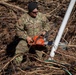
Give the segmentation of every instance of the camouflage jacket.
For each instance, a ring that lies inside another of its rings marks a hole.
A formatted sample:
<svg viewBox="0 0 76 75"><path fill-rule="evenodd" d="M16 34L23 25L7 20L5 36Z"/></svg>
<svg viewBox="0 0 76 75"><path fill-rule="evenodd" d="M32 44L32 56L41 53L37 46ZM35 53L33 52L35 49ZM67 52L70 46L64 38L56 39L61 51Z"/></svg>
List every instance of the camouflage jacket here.
<svg viewBox="0 0 76 75"><path fill-rule="evenodd" d="M45 15L39 12L38 11L38 15L35 17L37 18L33 18L26 13L23 15L21 17L16 25L17 35L21 38L25 40L26 40L26 37L29 36L33 37L34 36L39 34L43 31L45 30L46 31L50 30L50 27L49 22L45 16Z"/></svg>

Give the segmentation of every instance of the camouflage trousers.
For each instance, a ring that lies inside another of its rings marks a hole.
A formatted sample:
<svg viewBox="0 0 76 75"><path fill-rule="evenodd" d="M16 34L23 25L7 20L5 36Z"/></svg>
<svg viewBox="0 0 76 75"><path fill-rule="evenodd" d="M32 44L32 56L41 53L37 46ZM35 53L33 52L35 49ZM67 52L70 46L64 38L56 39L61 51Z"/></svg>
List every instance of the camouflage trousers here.
<svg viewBox="0 0 76 75"><path fill-rule="evenodd" d="M15 58L14 62L17 64L21 64L21 63L23 59L23 54L29 52L29 48L26 41L22 40L18 43L18 44L16 48L16 50L15 55L20 54L22 55L19 55L19 56ZM37 55L41 60L42 57L42 55L41 51L35 50L35 51Z"/></svg>
<svg viewBox="0 0 76 75"><path fill-rule="evenodd" d="M23 58L23 54L29 52L29 49L27 45L27 42L23 40L21 40L16 47L15 55L19 55L18 54L20 55L16 57L14 61L16 64L20 64L22 62Z"/></svg>

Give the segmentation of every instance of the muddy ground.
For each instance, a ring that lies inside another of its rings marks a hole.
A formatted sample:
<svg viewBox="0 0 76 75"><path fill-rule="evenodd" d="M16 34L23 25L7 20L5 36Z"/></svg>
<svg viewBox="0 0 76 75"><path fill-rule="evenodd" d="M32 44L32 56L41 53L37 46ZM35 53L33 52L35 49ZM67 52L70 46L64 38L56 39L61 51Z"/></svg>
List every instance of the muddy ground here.
<svg viewBox="0 0 76 75"><path fill-rule="evenodd" d="M27 54L24 55L27 57L27 61L22 64L23 66L28 63L29 65L26 69L26 70L21 69L23 68L17 67L16 67L12 61L17 56L13 56L13 53L10 57L9 53L14 51L15 43L12 44L14 45L10 45L15 39L16 32L15 29L15 25L22 14L27 11L27 5L29 1L34 1L32 0L1 0L5 2L1 2L0 0L0 75L75 75L76 73L76 3L75 5L72 12L66 27L64 31L63 35L61 39L61 42L63 42L67 43L67 47L59 46L56 52L56 54L54 58L55 61L44 61L47 60L49 58L49 54L51 50L52 46L47 46L48 48L48 52L46 53L43 52L44 56L43 55L43 60L38 60L40 59L36 58L36 55L27 53ZM48 40L52 40L54 41L59 29L63 19L68 6L70 2L70 0L35 0L38 2L39 6L39 11L47 15L47 17L49 21L51 28L51 30L48 37ZM8 52L8 55L5 54ZM30 64L29 62L30 60Z"/></svg>

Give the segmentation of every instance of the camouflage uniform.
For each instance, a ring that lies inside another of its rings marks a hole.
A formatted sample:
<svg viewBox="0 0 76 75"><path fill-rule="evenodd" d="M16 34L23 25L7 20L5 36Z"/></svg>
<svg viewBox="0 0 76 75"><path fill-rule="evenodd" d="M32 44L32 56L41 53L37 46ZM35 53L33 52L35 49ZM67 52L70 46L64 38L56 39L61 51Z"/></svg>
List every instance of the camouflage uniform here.
<svg viewBox="0 0 76 75"><path fill-rule="evenodd" d="M26 13L23 15L22 16L19 20L19 21L16 26L17 30L17 34L19 37L20 38L24 39L20 41L16 48L16 53L15 51L16 54L28 52L29 50L28 45L27 47L26 37L28 36L32 37L39 34L43 31L45 30L46 31L50 30L50 26L48 21L44 14L43 14L39 12L38 13L36 17L37 18L33 18ZM23 58L23 56L20 56L16 58L17 63L18 62L21 62ZM37 53L39 54L38 50Z"/></svg>

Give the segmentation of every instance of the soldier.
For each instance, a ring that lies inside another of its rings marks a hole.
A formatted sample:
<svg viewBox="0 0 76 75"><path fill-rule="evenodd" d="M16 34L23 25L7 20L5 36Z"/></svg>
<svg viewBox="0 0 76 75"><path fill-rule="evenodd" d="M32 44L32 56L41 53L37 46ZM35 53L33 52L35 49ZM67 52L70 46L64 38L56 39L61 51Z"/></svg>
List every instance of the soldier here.
<svg viewBox="0 0 76 75"><path fill-rule="evenodd" d="M16 50L15 54L19 54L29 52L29 49L27 41L28 42L34 41L31 39L36 35L43 34L43 35L48 31L50 30L50 26L48 21L44 14L43 14L38 11L38 7L37 2L30 2L28 5L28 13L26 13L23 15L21 17L18 22L16 26L17 32L17 34L21 40L18 44L16 48ZM23 59L23 55L16 57L15 61L17 62L15 63L21 63L21 62ZM40 51L36 50L37 55L41 58L42 55Z"/></svg>

